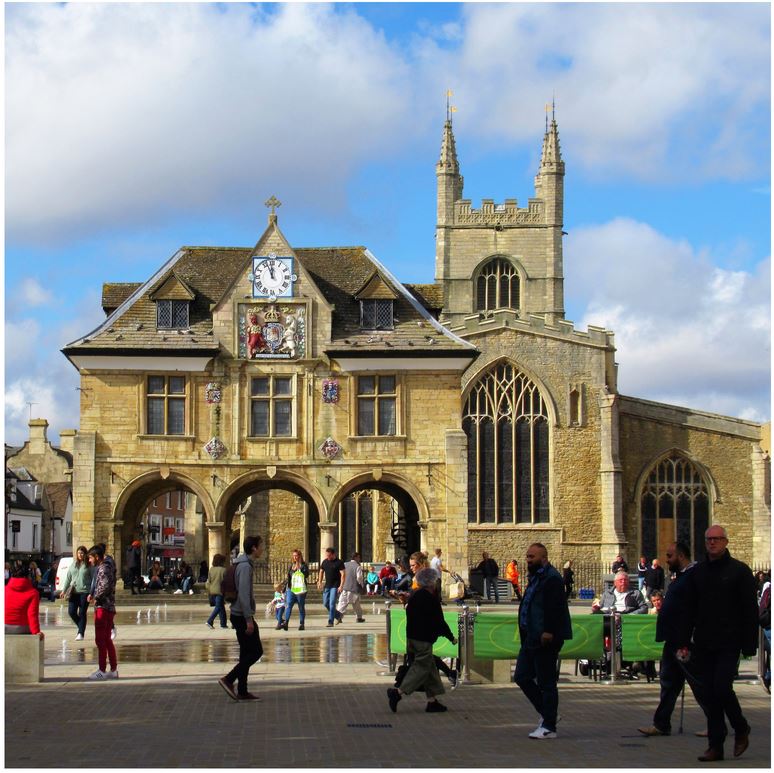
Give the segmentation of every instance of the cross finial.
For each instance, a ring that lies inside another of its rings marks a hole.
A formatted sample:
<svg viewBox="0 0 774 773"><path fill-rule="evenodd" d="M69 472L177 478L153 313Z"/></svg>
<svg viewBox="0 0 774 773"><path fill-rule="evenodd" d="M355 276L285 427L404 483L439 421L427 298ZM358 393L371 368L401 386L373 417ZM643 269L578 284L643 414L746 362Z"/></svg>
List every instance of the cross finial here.
<svg viewBox="0 0 774 773"><path fill-rule="evenodd" d="M32 406L38 404L37 402L27 401L26 402L27 406L28 404L29 410L29 419L31 422L32 414Z"/></svg>
<svg viewBox="0 0 774 773"><path fill-rule="evenodd" d="M273 195L265 202L265 206L271 210L270 214L273 215L275 214L275 209L281 206L281 202Z"/></svg>

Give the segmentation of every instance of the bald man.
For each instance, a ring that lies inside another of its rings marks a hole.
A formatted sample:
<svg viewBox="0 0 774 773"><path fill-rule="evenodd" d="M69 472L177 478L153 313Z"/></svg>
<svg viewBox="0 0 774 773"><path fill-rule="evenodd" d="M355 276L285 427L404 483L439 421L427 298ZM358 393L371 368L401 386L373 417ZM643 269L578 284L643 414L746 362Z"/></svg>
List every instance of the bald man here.
<svg viewBox="0 0 774 773"><path fill-rule="evenodd" d="M528 583L519 610L519 624L521 643L514 679L541 717L540 725L529 734L530 738L539 740L557 738L556 728L558 704L558 675L557 664L558 654L565 640L572 637L571 621L562 576L548 561L547 549L540 543L533 543L526 551L526 561L528 572Z"/></svg>
<svg viewBox="0 0 774 773"><path fill-rule="evenodd" d="M678 651L678 658L687 658L686 675L706 716L709 747L698 759L703 762L714 762L724 759L724 743L727 732L724 713L735 731L734 757L741 756L749 744L750 727L742 712L733 688L733 682L740 655L753 656L757 650L758 620L755 579L749 566L731 556L727 548L729 535L721 525L714 525L705 531L706 558L695 566L689 576L692 601L687 607L692 613L692 646Z"/></svg>

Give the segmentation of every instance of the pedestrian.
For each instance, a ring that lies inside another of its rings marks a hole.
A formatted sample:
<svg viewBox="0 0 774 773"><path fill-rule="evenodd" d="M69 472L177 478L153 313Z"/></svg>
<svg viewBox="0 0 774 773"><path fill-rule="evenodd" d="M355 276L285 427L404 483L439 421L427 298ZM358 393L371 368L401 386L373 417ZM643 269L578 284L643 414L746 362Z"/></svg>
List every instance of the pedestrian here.
<svg viewBox="0 0 774 773"><path fill-rule="evenodd" d="M641 556L638 563L637 567L638 581L638 589L642 592L645 582L645 575L649 567L645 556Z"/></svg>
<svg viewBox="0 0 774 773"><path fill-rule="evenodd" d="M356 622L361 623L365 622L360 601L360 596L365 590L363 573L360 561L360 554L356 551L352 556L351 560L345 563L345 571L341 586L341 590L336 607L338 622L342 620L347 607L351 604L356 615Z"/></svg>
<svg viewBox="0 0 774 773"><path fill-rule="evenodd" d="M497 581L499 573L499 568L495 560L491 558L487 552L483 552L482 557L482 561L477 565L476 569L482 573L484 580L484 586L486 598L491 601L492 591L494 591L495 603L499 603L499 591Z"/></svg>
<svg viewBox="0 0 774 773"><path fill-rule="evenodd" d="M442 635L454 644L458 642L445 620L439 598L436 593L436 571L426 566L417 573L416 578L418 588L411 594L406 607L406 633L407 653L412 660L408 670L399 688L389 688L387 692L389 707L393 712L397 712L397 706L403 695L408 695L418 690L423 690L427 697L426 711L431 713L448 711L446 707L436 699L445 692L432 651L434 642Z"/></svg>
<svg viewBox="0 0 774 773"><path fill-rule="evenodd" d="M690 547L681 540L668 546L666 552L667 566L674 576L660 606L656 624L656 641L664 642L659 676L660 686L660 700L653 717L652 726L638 728L639 732L646 736L662 736L671 734L671 718L677 699L684 687L685 681L684 667L676 657L677 650L689 643L691 630L690 615L691 594L690 575L695 565L690 559ZM652 600L656 609L658 591L653 593Z"/></svg>
<svg viewBox="0 0 774 773"><path fill-rule="evenodd" d="M763 633L763 643L766 654L763 681L765 689L770 693L770 664L771 642L770 608L771 594L771 589L770 574L765 574L759 602L759 624Z"/></svg>
<svg viewBox="0 0 774 773"><path fill-rule="evenodd" d="M248 691L248 679L250 667L262 657L263 650L255 617L256 604L253 589L253 562L258 560L262 552L262 538L258 536L247 536L243 544L244 551L234 561L235 569L234 574L237 596L231 604L230 619L239 643L239 660L235 667L225 676L219 679L218 683L233 700L258 700L259 698ZM233 689L237 681L237 690Z"/></svg>
<svg viewBox="0 0 774 773"><path fill-rule="evenodd" d="M206 623L210 630L214 628L213 623L216 617L219 617L221 629L228 628L227 623L224 597L222 591L222 582L226 572L225 565L225 556L221 554L217 553L213 557L212 566L208 573L205 589L212 602L213 609Z"/></svg>
<svg viewBox="0 0 774 773"><path fill-rule="evenodd" d="M651 567L647 571L645 577L645 596L649 601L653 591L663 591L665 582L665 576L663 568L660 565L658 559L653 559Z"/></svg>
<svg viewBox="0 0 774 773"><path fill-rule="evenodd" d="M200 563L198 576L197 581L202 583L206 583L208 578L208 567L206 561L202 560Z"/></svg>
<svg viewBox="0 0 774 773"><path fill-rule="evenodd" d="M750 726L743 714L733 687L733 682L741 655L752 656L756 653L758 634L758 606L756 600L756 583L751 570L746 564L732 557L727 548L728 538L726 530L721 525L714 525L705 531L706 558L695 566L691 574L693 641L692 648L682 647L678 657L689 657L687 675L698 701L707 717L708 748L698 759L703 762L715 762L724 759L724 743L727 732L724 713L735 732L734 757L740 757L749 745Z"/></svg>
<svg viewBox="0 0 774 773"><path fill-rule="evenodd" d="M611 572L614 574L622 570L628 573L629 570L627 562L624 560L621 554L618 554L613 562L611 566Z"/></svg>
<svg viewBox="0 0 774 773"><path fill-rule="evenodd" d="M126 551L125 566L132 596L133 595L138 595L140 588L141 560L141 542L135 539L129 546Z"/></svg>
<svg viewBox="0 0 774 773"><path fill-rule="evenodd" d="M43 636L40 631L39 618L39 609L40 595L33 583L29 566L17 560L13 565L9 580L5 587L5 634L31 634Z"/></svg>
<svg viewBox="0 0 774 773"><path fill-rule="evenodd" d="M68 614L77 627L76 641L83 641L87 622L88 599L92 581L92 570L89 564L87 547L79 546L76 551L76 555L67 572L60 598L68 598Z"/></svg>
<svg viewBox="0 0 774 773"><path fill-rule="evenodd" d="M442 581L442 573L449 573L443 563L442 556L442 548L436 548L433 557L430 561L430 567L436 571L438 576L437 589L437 594L443 606Z"/></svg>
<svg viewBox="0 0 774 773"><path fill-rule="evenodd" d="M321 563L317 583L318 589L322 590L322 598L323 604L328 613L327 627L334 627L334 621L341 622L342 616L336 611L336 601L346 574L345 563L337 557L335 548L329 547L325 551L326 557Z"/></svg>
<svg viewBox="0 0 774 773"><path fill-rule="evenodd" d="M514 675L514 680L537 711L541 718L540 725L528 735L534 739L552 739L557 737L556 729L558 705L558 654L566 640L573 638L568 605L561 575L549 562L547 548L539 542L528 546L526 560L529 580L519 611L518 617L521 643Z"/></svg>
<svg viewBox="0 0 774 773"><path fill-rule="evenodd" d="M97 543L96 547L100 547L103 552L104 556L103 560L108 566L114 578L118 578L117 569L113 556L107 553L106 543ZM92 580L89 594L93 599L96 585L97 574L92 564ZM114 623L111 630L110 637L114 641L117 637L117 628ZM89 556L89 560L91 564L91 559Z"/></svg>
<svg viewBox="0 0 774 773"><path fill-rule="evenodd" d="M522 597L520 586L520 574L517 559L512 559L506 566L505 575L507 580L511 583L514 596L520 604Z"/></svg>
<svg viewBox="0 0 774 773"><path fill-rule="evenodd" d="M275 616L276 622L275 630L283 630L283 619L285 607L285 586L284 582L277 582L274 586L274 593L273 598L270 604Z"/></svg>
<svg viewBox="0 0 774 773"><path fill-rule="evenodd" d="M97 680L118 679L117 657L112 634L115 606L116 570L114 561L107 561L105 550L101 543L89 549L88 555L94 577L94 585L88 601L94 603L95 640L98 651L98 669L88 679ZM110 671L106 670L109 661Z"/></svg>
<svg viewBox="0 0 774 773"><path fill-rule="evenodd" d="M572 560L567 560L564 565L562 574L566 598L569 602L573 592L574 582L574 571L572 568Z"/></svg>
<svg viewBox="0 0 774 773"><path fill-rule="evenodd" d="M286 632L294 604L298 604L300 620L299 631L303 631L305 627L305 603L309 570L300 549L294 549L292 553L292 561L287 574L286 607L283 628Z"/></svg>

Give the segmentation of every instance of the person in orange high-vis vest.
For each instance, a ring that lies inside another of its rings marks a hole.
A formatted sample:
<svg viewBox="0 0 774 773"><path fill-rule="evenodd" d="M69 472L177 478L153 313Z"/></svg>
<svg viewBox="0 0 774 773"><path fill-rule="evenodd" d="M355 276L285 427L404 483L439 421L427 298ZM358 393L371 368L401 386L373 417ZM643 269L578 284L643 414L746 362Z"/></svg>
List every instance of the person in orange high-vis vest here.
<svg viewBox="0 0 774 773"><path fill-rule="evenodd" d="M512 584L514 595L519 602L521 602L522 597L519 585L519 571L517 561L514 559L507 564L505 574L507 580Z"/></svg>

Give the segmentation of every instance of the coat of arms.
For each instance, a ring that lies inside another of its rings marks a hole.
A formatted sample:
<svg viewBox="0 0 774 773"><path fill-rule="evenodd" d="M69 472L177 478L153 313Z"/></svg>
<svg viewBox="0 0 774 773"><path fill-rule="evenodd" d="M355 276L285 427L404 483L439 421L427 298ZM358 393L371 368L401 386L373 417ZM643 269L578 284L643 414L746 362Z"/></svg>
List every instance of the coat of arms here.
<svg viewBox="0 0 774 773"><path fill-rule="evenodd" d="M320 451L326 459L331 460L337 456L342 451L341 447L333 438L328 436L319 447Z"/></svg>
<svg viewBox="0 0 774 773"><path fill-rule="evenodd" d="M322 398L324 403L338 403L339 399L339 384L337 379L324 379L322 387Z"/></svg>
<svg viewBox="0 0 774 773"><path fill-rule="evenodd" d="M239 356L248 359L260 359L273 358L294 359L305 355L305 307L300 305L279 307L274 303L261 306L241 307L239 317Z"/></svg>
<svg viewBox="0 0 774 773"><path fill-rule="evenodd" d="M217 437L213 437L205 444L204 449L212 459L218 459L226 452L226 448L223 442Z"/></svg>
<svg viewBox="0 0 774 773"><path fill-rule="evenodd" d="M208 404L220 404L222 397L222 392L221 385L216 382L208 382L205 388L205 402Z"/></svg>

